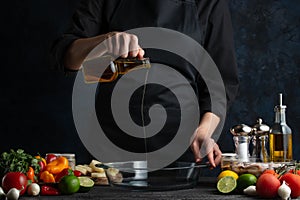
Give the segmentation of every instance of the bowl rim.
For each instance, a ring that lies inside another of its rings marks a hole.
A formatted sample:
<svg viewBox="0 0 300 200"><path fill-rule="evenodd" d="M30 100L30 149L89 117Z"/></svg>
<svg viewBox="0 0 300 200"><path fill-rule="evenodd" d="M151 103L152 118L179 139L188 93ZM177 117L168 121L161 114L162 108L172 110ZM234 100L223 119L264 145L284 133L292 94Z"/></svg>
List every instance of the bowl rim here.
<svg viewBox="0 0 300 200"><path fill-rule="evenodd" d="M99 165L98 166L98 167L109 168L115 168L121 171L133 171L137 170L142 171L155 171L159 170L166 171L180 170L196 168L208 168L209 166L209 164L196 163L194 162L177 161L165 167L160 169L154 170L148 167L144 167L146 163L148 161L122 161L118 162L113 162L103 163ZM138 165L134 166L134 163L140 163L145 164L143 165ZM132 167L124 167L124 165L129 165L132 164ZM179 166L170 167L172 166L170 165L175 165L179 164Z"/></svg>

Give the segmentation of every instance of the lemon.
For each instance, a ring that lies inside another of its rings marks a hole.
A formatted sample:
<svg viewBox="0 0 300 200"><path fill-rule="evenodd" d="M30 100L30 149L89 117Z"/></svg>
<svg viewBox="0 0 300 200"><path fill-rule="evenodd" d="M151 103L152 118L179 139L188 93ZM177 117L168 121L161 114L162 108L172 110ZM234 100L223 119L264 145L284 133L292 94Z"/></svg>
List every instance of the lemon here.
<svg viewBox="0 0 300 200"><path fill-rule="evenodd" d="M80 186L80 182L79 178L74 175L67 175L63 177L58 184L58 187L61 193L64 194L71 194L75 193L79 190Z"/></svg>
<svg viewBox="0 0 300 200"><path fill-rule="evenodd" d="M248 173L240 175L238 179L237 180L237 189L240 193L241 192L246 188L249 186L254 185L256 184L257 178L255 175Z"/></svg>
<svg viewBox="0 0 300 200"><path fill-rule="evenodd" d="M78 176L80 183L80 187L79 192L87 192L94 186L94 182L91 178L82 176L80 176L79 178Z"/></svg>
<svg viewBox="0 0 300 200"><path fill-rule="evenodd" d="M239 176L238 175L236 172L229 170L225 170L223 171L218 175L217 180L219 180L224 177L227 176L231 176L237 180Z"/></svg>
<svg viewBox="0 0 300 200"><path fill-rule="evenodd" d="M225 176L221 178L220 178L217 183L217 188L219 192L224 193L229 193L233 191L234 191L237 186L237 183L235 178L231 176Z"/></svg>

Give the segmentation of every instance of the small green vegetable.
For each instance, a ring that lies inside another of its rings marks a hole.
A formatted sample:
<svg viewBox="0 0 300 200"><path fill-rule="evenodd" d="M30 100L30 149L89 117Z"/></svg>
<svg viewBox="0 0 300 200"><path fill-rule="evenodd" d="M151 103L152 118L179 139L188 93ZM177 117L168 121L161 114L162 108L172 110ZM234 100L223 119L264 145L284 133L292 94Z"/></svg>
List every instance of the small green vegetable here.
<svg viewBox="0 0 300 200"><path fill-rule="evenodd" d="M38 163L38 159L37 159L33 156L29 154L24 152L24 150L20 149L15 150L13 149L12 149L8 152L3 152L0 157L0 168L2 173L4 174L8 172L21 172L26 174L30 166L34 168L36 174L40 171L40 167Z"/></svg>

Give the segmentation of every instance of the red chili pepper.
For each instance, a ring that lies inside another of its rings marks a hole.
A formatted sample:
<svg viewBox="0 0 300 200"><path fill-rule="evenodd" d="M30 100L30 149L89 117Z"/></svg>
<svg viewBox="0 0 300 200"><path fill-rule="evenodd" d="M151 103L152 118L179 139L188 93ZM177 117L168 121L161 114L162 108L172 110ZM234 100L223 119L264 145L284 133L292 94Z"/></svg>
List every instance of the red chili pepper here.
<svg viewBox="0 0 300 200"><path fill-rule="evenodd" d="M38 160L38 164L40 167L38 175L39 177L43 171L44 171L47 164L45 159L42 157L38 155L34 157Z"/></svg>
<svg viewBox="0 0 300 200"><path fill-rule="evenodd" d="M47 164L51 162L56 159L57 159L57 156L54 154L47 154L45 159Z"/></svg>
<svg viewBox="0 0 300 200"><path fill-rule="evenodd" d="M58 182L62 179L61 178L67 175L74 175L73 170L69 168L64 168L66 169L63 169L60 173L55 176L55 181Z"/></svg>
<svg viewBox="0 0 300 200"><path fill-rule="evenodd" d="M46 185L42 185L41 188L40 195L46 195L50 196L59 195L60 193L60 191L56 188L52 186Z"/></svg>
<svg viewBox="0 0 300 200"><path fill-rule="evenodd" d="M73 171L74 175L78 177L82 175L82 174L79 170L75 170Z"/></svg>

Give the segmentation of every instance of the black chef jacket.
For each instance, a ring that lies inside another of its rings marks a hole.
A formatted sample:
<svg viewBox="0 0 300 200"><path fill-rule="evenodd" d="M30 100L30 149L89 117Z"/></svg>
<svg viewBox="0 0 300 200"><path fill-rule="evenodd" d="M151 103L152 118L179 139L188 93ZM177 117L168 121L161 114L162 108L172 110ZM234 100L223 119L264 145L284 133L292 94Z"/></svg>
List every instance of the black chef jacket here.
<svg viewBox="0 0 300 200"><path fill-rule="evenodd" d="M229 106L237 94L238 86L237 66L236 62L231 21L227 0L82 0L78 8L74 14L71 26L55 43L53 48L53 52L56 62L55 68L64 71L63 60L64 54L69 45L75 40L79 38L87 38L113 31L125 31L131 29L142 27L161 27L175 30L184 33L199 42L209 54L218 67L225 85L227 100ZM162 52L158 50L148 49L145 54L153 61L171 66L182 73L189 81L198 97L200 110L201 114L211 110L211 106L210 97L206 86L201 78L189 63L173 55L169 52ZM170 125L165 126L162 132L170 132L170 137L165 140L165 136L158 134L159 142L154 142L156 147L152 147L154 152L172 139L178 118L180 118L180 112L177 112L176 101L171 100L172 94L165 88L153 85L147 88L147 93L144 99L152 99L145 108L149 107L155 103L159 103L170 109L166 109L172 117ZM96 106L96 110L101 110L101 113L105 113L105 118L98 115L99 122L102 124L107 124L105 131L110 132L118 132L120 131L115 124L109 107L111 94L115 83L103 85L99 84ZM133 120L140 125L140 108L135 108L135 104L139 105L140 96L130 103L132 106ZM139 143L136 138L128 137L122 142L137 144ZM143 152L143 148L144 142L140 141L141 147L136 146L134 152ZM120 141L119 134L112 134L110 140ZM127 148L120 143L117 145ZM175 111L171 108L175 106ZM151 151L151 146L147 149ZM136 113L137 118L133 117Z"/></svg>

